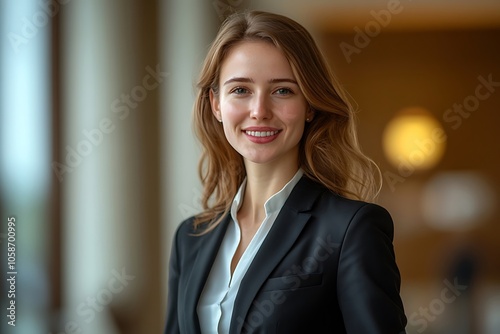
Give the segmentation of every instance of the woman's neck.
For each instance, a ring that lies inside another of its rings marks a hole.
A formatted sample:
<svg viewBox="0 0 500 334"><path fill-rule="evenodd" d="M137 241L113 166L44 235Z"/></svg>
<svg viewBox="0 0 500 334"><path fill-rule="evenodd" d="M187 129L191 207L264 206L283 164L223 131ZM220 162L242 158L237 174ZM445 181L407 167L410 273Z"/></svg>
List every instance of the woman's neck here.
<svg viewBox="0 0 500 334"><path fill-rule="evenodd" d="M245 163L247 175L247 181L242 205L237 215L245 218L246 221L252 224L260 224L265 216L264 204L269 198L284 187L293 177L299 168L298 164L289 164L279 167L275 166L249 163Z"/></svg>

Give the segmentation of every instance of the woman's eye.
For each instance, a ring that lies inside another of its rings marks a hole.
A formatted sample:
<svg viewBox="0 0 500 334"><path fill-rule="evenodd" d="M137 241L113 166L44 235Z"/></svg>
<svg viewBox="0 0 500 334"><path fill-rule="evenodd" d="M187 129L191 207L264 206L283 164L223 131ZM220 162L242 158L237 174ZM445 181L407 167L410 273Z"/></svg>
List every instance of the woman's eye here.
<svg viewBox="0 0 500 334"><path fill-rule="evenodd" d="M238 95L240 95L248 93L248 90L244 88L240 87L238 87L234 89L230 92Z"/></svg>
<svg viewBox="0 0 500 334"><path fill-rule="evenodd" d="M275 91L278 95L288 95L293 93L291 89L287 88L280 88Z"/></svg>

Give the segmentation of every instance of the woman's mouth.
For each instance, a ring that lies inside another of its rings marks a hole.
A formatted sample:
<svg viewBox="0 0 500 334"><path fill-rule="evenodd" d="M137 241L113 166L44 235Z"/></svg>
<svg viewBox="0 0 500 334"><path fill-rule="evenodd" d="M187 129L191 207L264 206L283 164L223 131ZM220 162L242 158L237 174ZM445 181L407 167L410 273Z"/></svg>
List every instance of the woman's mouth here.
<svg viewBox="0 0 500 334"><path fill-rule="evenodd" d="M243 130L243 132L250 141L257 144L265 144L273 142L280 134L281 130L274 128L270 128L260 127L262 128L254 127Z"/></svg>

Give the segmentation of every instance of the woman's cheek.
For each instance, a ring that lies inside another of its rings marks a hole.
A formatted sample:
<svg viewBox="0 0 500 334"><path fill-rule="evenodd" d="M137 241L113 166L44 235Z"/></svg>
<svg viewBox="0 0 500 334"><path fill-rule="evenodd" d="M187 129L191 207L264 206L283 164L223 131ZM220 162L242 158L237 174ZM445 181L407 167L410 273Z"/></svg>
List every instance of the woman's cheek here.
<svg viewBox="0 0 500 334"><path fill-rule="evenodd" d="M225 109L226 113L229 113L234 115L238 115L244 113L246 109L247 111L247 106L245 102L240 100L233 100L235 99L228 101L227 102L223 107Z"/></svg>

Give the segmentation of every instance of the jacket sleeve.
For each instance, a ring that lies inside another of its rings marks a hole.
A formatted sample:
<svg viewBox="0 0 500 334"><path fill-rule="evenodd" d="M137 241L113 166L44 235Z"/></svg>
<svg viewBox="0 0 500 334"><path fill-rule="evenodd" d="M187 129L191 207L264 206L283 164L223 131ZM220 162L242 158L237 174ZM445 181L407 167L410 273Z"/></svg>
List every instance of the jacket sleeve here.
<svg viewBox="0 0 500 334"><path fill-rule="evenodd" d="M179 277L180 275L178 258L177 241L178 230L177 230L173 241L172 246L170 257L168 279L168 287L167 310L165 334L175 334L180 333L178 317L178 291Z"/></svg>
<svg viewBox="0 0 500 334"><path fill-rule="evenodd" d="M392 220L388 212L380 206L372 204L367 204L360 208L353 217L347 229L340 254L337 287L339 303L347 333L369 333L392 334L405 333L406 319L400 294L400 274L396 264L392 241L394 229Z"/></svg>

